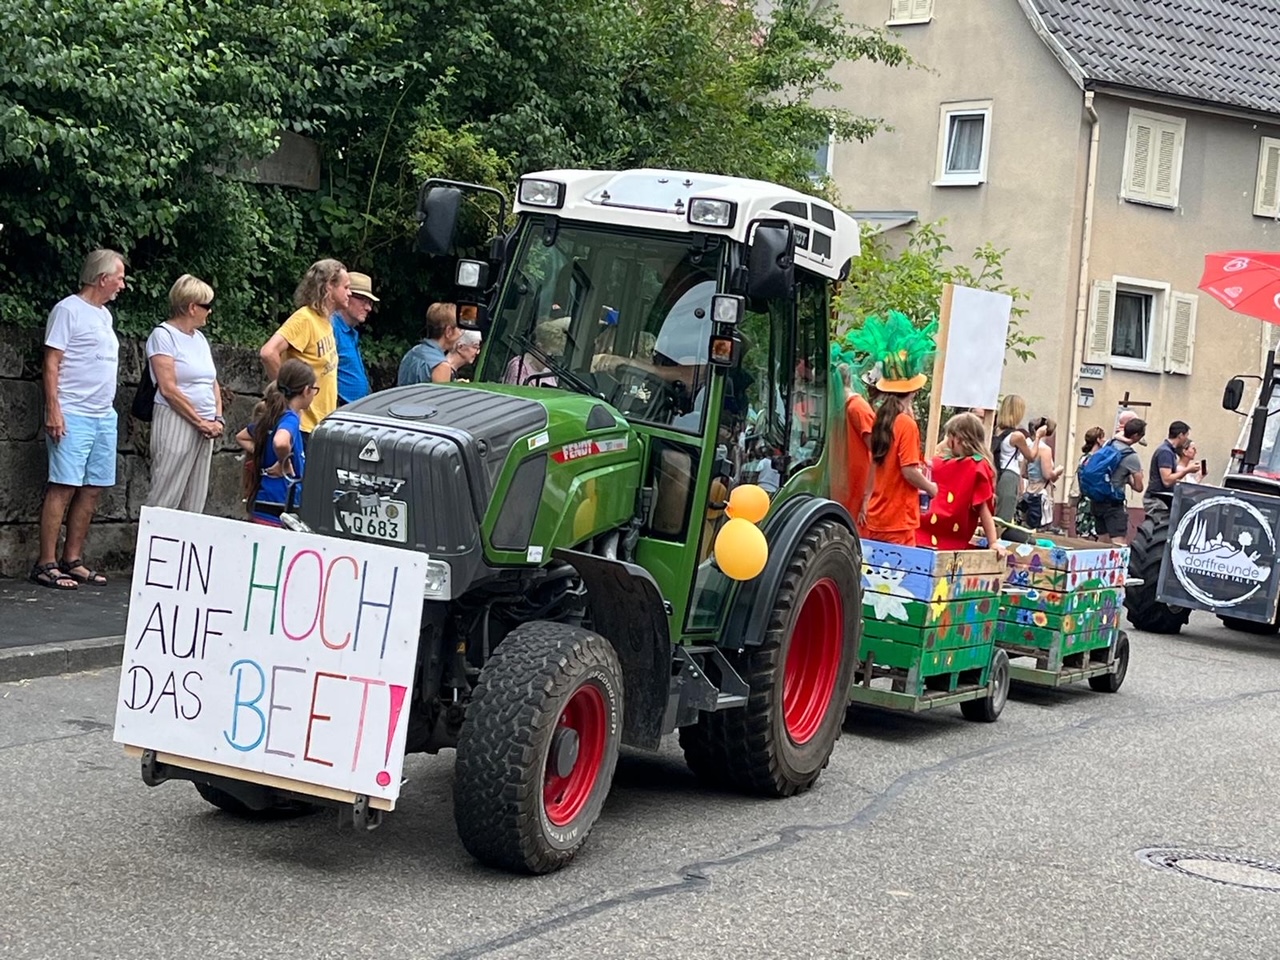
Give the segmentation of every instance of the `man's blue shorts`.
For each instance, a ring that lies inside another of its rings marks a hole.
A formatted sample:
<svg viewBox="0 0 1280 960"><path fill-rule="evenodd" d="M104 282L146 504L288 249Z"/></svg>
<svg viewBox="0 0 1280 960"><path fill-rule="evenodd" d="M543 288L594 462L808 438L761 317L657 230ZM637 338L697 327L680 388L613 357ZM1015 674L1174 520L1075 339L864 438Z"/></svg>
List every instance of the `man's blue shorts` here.
<svg viewBox="0 0 1280 960"><path fill-rule="evenodd" d="M49 457L49 482L75 487L88 486L112 487L116 480L117 414L113 409L105 417L97 418L66 414L64 418L66 431L61 440L55 443L46 433L46 445Z"/></svg>

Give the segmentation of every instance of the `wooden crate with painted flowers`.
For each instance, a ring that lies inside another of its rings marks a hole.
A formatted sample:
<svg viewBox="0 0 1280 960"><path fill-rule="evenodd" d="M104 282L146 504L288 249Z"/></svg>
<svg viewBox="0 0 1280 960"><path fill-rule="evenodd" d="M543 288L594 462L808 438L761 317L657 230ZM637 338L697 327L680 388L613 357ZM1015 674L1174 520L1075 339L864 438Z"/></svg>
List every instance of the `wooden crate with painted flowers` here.
<svg viewBox="0 0 1280 960"><path fill-rule="evenodd" d="M1128 547L1070 538L1058 538L1033 544L1009 543L999 610L996 643L1010 655L1012 679L1052 687L1087 680L1094 689L1112 692L1119 689L1127 673L1129 646L1127 634L1120 629L1129 557Z"/></svg>
<svg viewBox="0 0 1280 960"><path fill-rule="evenodd" d="M913 712L956 703L970 719L994 720L1002 709L1008 686L1007 658L995 648L1004 565L993 550L950 551L906 546L863 539L863 630L850 702Z"/></svg>

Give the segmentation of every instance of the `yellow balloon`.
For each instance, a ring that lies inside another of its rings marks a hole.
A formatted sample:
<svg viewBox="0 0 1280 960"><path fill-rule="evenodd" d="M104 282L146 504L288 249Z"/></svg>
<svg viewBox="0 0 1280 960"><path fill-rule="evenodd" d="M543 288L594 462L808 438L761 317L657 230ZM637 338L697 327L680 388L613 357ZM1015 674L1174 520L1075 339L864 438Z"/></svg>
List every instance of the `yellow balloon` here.
<svg viewBox="0 0 1280 960"><path fill-rule="evenodd" d="M744 484L735 488L730 495L726 511L731 518L742 519L754 524L759 523L768 513L770 502L768 493L760 486L753 484Z"/></svg>
<svg viewBox="0 0 1280 960"><path fill-rule="evenodd" d="M750 521L740 517L728 520L717 534L714 547L715 559L720 570L732 580L748 580L757 576L764 568L768 559L768 545L764 534Z"/></svg>

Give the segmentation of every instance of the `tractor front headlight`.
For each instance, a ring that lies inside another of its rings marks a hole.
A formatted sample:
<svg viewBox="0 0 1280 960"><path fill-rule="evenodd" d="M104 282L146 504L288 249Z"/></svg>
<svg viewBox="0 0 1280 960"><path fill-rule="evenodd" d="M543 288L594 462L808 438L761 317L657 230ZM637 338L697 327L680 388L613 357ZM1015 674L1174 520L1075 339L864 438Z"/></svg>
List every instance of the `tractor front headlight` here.
<svg viewBox="0 0 1280 960"><path fill-rule="evenodd" d="M426 575L424 585L424 599L446 601L451 599L451 570L449 562L427 558L426 563Z"/></svg>

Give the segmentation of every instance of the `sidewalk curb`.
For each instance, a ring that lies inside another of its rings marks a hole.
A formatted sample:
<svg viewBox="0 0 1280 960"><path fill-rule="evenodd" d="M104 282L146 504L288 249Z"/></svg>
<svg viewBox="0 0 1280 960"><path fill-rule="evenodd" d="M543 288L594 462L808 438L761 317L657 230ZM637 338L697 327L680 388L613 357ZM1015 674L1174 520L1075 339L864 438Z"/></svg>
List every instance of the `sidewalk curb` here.
<svg viewBox="0 0 1280 960"><path fill-rule="evenodd" d="M110 667L119 667L123 658L124 636L108 636L59 643L39 644L0 650L0 683L16 681Z"/></svg>

